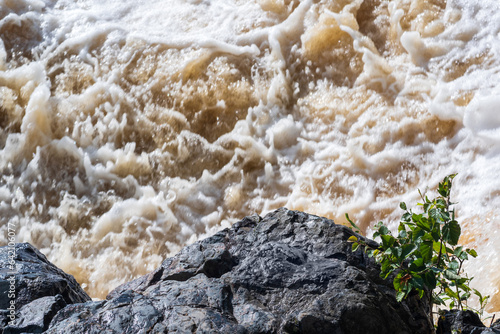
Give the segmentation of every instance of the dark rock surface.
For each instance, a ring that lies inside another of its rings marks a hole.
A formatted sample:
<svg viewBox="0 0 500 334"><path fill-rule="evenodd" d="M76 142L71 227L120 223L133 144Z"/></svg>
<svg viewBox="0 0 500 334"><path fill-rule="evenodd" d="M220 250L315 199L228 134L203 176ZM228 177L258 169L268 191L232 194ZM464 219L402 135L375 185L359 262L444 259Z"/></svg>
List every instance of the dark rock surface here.
<svg viewBox="0 0 500 334"><path fill-rule="evenodd" d="M339 334L432 333L432 325L427 316L427 300L412 296L403 303L396 302L392 284L379 278L378 266L361 251L351 252L351 245L346 240L354 234L351 230L330 220L282 208L262 217L254 216L245 218L232 227L185 248L178 255L167 259L154 272L123 285L112 291L104 301L90 301L78 304L70 303L54 314L40 311L36 323L44 323L46 318L53 317L46 333L317 333ZM62 306L55 297L45 301L54 310ZM25 321L24 328L29 331L29 323Z"/></svg>
<svg viewBox="0 0 500 334"><path fill-rule="evenodd" d="M437 334L451 334L455 333L466 334L500 334L500 322L496 322L490 327L486 327L481 321L478 315L472 311L469 310L465 311L451 310L453 311L448 311L439 317L438 323Z"/></svg>
<svg viewBox="0 0 500 334"><path fill-rule="evenodd" d="M87 302L91 299L83 290L72 276L65 273L48 261L46 257L35 248L28 243L16 244L14 261L16 266L15 281L15 308L17 312L15 326L6 326L9 321L7 308L9 307L11 299L9 295L10 282L8 279L12 277L8 264L10 259L9 247L0 247L0 329L5 328L3 333L20 333L24 332L35 333L40 333L47 328L52 318L57 312L68 304Z"/></svg>

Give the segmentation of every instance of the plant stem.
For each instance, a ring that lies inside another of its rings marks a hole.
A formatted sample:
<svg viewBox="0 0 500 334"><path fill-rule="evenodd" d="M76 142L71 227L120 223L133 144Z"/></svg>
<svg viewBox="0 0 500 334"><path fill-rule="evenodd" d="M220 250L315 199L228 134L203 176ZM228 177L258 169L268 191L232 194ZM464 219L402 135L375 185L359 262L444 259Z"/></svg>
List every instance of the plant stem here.
<svg viewBox="0 0 500 334"><path fill-rule="evenodd" d="M456 279L455 281L457 297L457 302L461 311L463 311L463 306L461 301L460 294L458 286Z"/></svg>
<svg viewBox="0 0 500 334"><path fill-rule="evenodd" d="M461 312L462 310L463 312L463 307L459 292L459 288L458 287L457 281L455 281L457 293L458 300ZM461 270L464 260L460 259L458 259L460 264L459 265L459 266L457 274L460 275Z"/></svg>
<svg viewBox="0 0 500 334"><path fill-rule="evenodd" d="M440 247L438 257L437 268L441 269L440 266L440 262L442 254L443 240L441 236L440 241Z"/></svg>
<svg viewBox="0 0 500 334"><path fill-rule="evenodd" d="M430 315L430 318L433 323L433 300L432 291L430 291L429 298Z"/></svg>

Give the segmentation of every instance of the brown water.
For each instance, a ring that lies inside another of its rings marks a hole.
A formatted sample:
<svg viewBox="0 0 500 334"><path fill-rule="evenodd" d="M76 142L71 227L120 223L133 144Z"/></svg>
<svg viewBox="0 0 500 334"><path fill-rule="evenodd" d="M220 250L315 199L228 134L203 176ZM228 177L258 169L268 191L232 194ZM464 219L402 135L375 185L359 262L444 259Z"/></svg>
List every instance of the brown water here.
<svg viewBox="0 0 500 334"><path fill-rule="evenodd" d="M476 278L472 285L493 296L489 312L500 310L499 252L500 136L500 6L496 0L474 1L389 1L191 0L120 1L116 0L0 0L0 197L0 245L7 242L6 222L16 223L18 242L28 241L43 251L53 263L75 276L93 298L102 298L115 286L150 271L183 246L211 234L254 212L261 214L282 206L324 216L343 224L346 211L370 233L370 225L381 219L394 225L401 214L398 202L417 203L419 189L434 188L445 175L458 172L453 195L464 229L462 242L477 249L481 256L465 269Z"/></svg>

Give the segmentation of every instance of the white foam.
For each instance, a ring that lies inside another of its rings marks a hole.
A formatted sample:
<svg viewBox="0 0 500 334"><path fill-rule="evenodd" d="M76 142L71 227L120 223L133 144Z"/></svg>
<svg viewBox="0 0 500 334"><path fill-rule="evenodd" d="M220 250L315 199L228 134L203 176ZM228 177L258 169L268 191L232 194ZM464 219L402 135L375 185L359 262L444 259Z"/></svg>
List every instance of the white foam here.
<svg viewBox="0 0 500 334"><path fill-rule="evenodd" d="M395 227L401 213L397 208L399 201L418 202L418 189L433 188L447 174L459 172L454 188L460 216L466 223L464 231L475 236L481 259L499 258L492 231L498 230L499 159L500 121L498 114L500 78L500 13L496 0L473 1L449 0L444 8L429 2L391 1L372 2L302 1L180 1L64 0L54 1L0 1L0 27L13 26L0 37L1 118L0 149L0 215L19 224L18 240L32 242L87 286L92 295L102 297L116 285L151 270L166 256L254 211L262 214L284 205L343 221L346 211L370 232L370 225L382 218ZM496 293L500 278L476 263L469 267L489 293ZM29 49L13 55L13 48L31 45ZM20 36L15 27L31 33ZM490 238L482 245L478 238ZM23 43L13 46L16 37Z"/></svg>
<svg viewBox="0 0 500 334"><path fill-rule="evenodd" d="M500 94L498 95L476 96L466 108L464 119L464 125L474 133L479 136L488 138L500 145L500 114L498 111L500 104Z"/></svg>

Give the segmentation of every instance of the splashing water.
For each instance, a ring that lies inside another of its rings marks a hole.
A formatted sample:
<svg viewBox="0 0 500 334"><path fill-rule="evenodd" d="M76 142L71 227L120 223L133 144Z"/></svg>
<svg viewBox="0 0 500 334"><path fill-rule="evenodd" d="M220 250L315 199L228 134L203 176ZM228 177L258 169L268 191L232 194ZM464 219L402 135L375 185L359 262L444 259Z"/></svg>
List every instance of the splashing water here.
<svg viewBox="0 0 500 334"><path fill-rule="evenodd" d="M472 285L493 296L488 311L500 311L500 276L495 269L499 264L500 198L500 6L496 0L392 0L301 0L171 0L136 1L100 0L0 0L0 244L7 244L7 223L15 224L17 240L30 242L86 287L91 296L102 299L113 287L156 268L163 258L253 212L261 214L282 206L328 217L343 224L346 211L370 233L370 225L381 219L395 226L401 214L398 202L417 203L419 189L434 188L446 174L457 173L453 196L463 228L462 243L477 249L480 256L465 269L474 277Z"/></svg>

